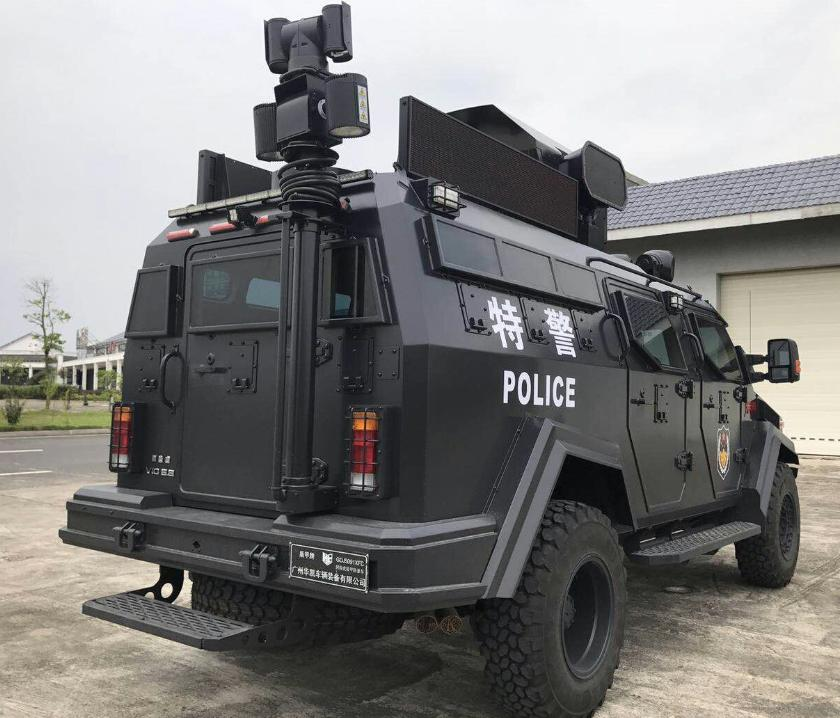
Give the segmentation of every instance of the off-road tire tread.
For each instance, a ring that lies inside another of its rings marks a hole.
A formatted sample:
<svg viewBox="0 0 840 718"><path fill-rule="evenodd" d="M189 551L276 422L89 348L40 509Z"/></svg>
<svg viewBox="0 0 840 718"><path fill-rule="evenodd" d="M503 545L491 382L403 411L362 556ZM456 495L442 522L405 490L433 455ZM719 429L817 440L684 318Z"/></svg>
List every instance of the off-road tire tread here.
<svg viewBox="0 0 840 718"><path fill-rule="evenodd" d="M779 562L778 536L775 531L771 535L766 531L758 535L735 543L737 564L742 577L748 582L757 586L769 588L782 588L790 582L793 574ZM783 487L788 479L796 493L796 483L789 465L779 462L776 467L768 507L768 520L776 520L777 513L781 510L781 503L783 499Z"/></svg>
<svg viewBox="0 0 840 718"><path fill-rule="evenodd" d="M515 716L523 718L580 718L580 714L569 713L559 708L554 701L544 670L543 647L543 630L538 607L540 592L540 574L549 572L549 564L545 552L546 545L560 550L570 535L584 522L598 522L609 530L618 553L623 556L617 534L608 518L595 508L574 501L556 500L549 503L514 598L510 599L491 599L480 602L473 617L473 628L486 661L484 674L496 699ZM619 630L615 664L605 677L602 696L597 706L590 711L589 717L603 704L606 692L613 684L614 671L618 667L620 651L623 641L623 631ZM626 569L621 562L621 579L615 587L617 593L616 602L626 603Z"/></svg>
<svg viewBox="0 0 840 718"><path fill-rule="evenodd" d="M283 621L287 632L279 648L306 648L361 641L381 637L395 632L403 625L404 615L376 612L262 587L200 574L192 573L192 608L218 616L258 625Z"/></svg>

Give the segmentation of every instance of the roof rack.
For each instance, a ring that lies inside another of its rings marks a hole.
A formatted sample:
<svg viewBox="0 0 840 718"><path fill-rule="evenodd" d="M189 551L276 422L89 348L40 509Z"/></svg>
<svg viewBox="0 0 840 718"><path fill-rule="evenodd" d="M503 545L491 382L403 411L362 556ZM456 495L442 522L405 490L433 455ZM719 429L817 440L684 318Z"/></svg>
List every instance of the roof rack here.
<svg viewBox="0 0 840 718"><path fill-rule="evenodd" d="M595 256L586 258L587 267L595 263L600 263L608 265L643 278L646 280L645 286L649 286L652 284L660 284L687 294L692 296L696 300L702 300L702 294L692 289L678 285L672 282L655 277L632 265L627 266L614 260Z"/></svg>
<svg viewBox="0 0 840 718"><path fill-rule="evenodd" d="M263 202L281 197L282 193L280 188L267 190L198 204L193 204L169 210L167 215L171 218L177 218L191 216L230 208L243 205ZM373 179L373 170L363 170L343 174L338 177L340 184L345 185L360 181Z"/></svg>

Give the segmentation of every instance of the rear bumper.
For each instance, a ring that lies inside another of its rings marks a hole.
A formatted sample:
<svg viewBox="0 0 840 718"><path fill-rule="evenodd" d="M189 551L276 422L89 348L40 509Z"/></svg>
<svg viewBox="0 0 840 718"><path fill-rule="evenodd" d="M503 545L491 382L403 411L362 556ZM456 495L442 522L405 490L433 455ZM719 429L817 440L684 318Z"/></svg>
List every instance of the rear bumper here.
<svg viewBox="0 0 840 718"><path fill-rule="evenodd" d="M333 514L299 517L262 518L172 505L170 494L99 485L80 489L67 504L67 525L58 532L65 543L147 561L151 563L236 580L384 612L412 612L475 603L486 591L481 579L498 535L494 517L481 515L424 523L394 523ZM369 587L367 592L304 580L289 575L289 543L300 543L327 551L342 551L369 555ZM241 554L261 545L268 546L275 556L273 570L261 581L247 574ZM118 541L119 528L135 521L142 530L142 535L131 549Z"/></svg>

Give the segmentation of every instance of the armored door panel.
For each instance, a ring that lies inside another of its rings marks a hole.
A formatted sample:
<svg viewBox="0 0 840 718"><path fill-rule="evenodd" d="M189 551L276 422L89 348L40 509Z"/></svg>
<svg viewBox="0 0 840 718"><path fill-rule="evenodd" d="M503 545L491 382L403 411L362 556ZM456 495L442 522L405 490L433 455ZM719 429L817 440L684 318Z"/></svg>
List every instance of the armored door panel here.
<svg viewBox="0 0 840 718"><path fill-rule="evenodd" d="M627 420L629 432L649 512L678 508L684 497L687 473L691 468L691 458L685 454L686 398L678 392L678 383L686 377L687 371L674 325L661 300L655 293L624 289L612 296L627 326L631 343L628 356L629 371Z"/></svg>
<svg viewBox="0 0 840 718"><path fill-rule="evenodd" d="M735 463L735 452L740 446L740 405L734 400L731 387L722 382L708 380L703 383L701 428L714 489L717 496L723 495L738 489L740 477L740 466Z"/></svg>
<svg viewBox="0 0 840 718"><path fill-rule="evenodd" d="M275 439L274 414L277 380L277 321L280 298L279 257L274 251L210 254L205 250L190 261L187 278L188 324L185 376L183 458L180 484L182 492L196 500L222 503L269 502Z"/></svg>
<svg viewBox="0 0 840 718"><path fill-rule="evenodd" d="M736 398L736 389L741 386L742 370L738 362L736 353L723 324L710 315L694 312L691 320L704 351L700 397L701 405L701 418L700 422L707 463L715 495L719 497L731 493L739 488L743 464L738 461L742 444L741 437L742 405Z"/></svg>
<svg viewBox="0 0 840 718"><path fill-rule="evenodd" d="M649 510L654 510L679 503L684 496L687 469L681 462L681 456L684 451L685 424L685 401L674 391L674 381L648 373L630 371L630 398L628 410L628 423Z"/></svg>

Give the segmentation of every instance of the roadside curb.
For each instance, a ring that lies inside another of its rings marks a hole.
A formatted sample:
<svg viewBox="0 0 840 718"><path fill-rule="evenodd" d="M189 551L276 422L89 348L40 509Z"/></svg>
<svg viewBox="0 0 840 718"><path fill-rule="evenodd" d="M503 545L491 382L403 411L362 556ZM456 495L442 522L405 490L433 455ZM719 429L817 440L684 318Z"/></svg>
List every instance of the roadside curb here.
<svg viewBox="0 0 840 718"><path fill-rule="evenodd" d="M37 437L42 436L46 437L51 436L74 435L102 435L110 433L107 428L100 428L96 429L68 429L44 430L0 431L0 439L6 438Z"/></svg>

